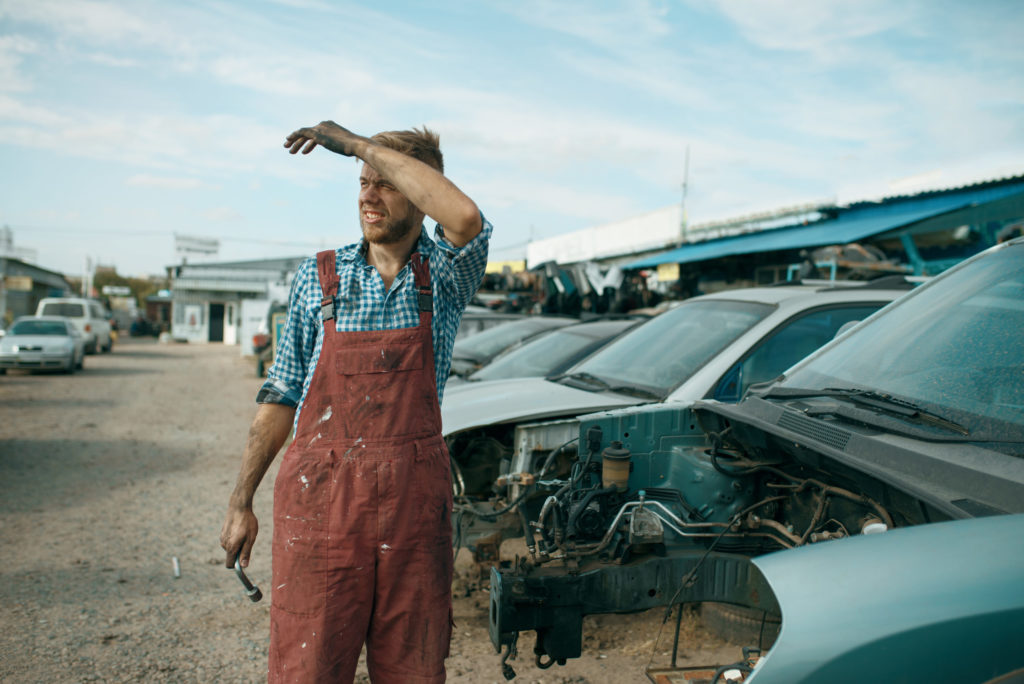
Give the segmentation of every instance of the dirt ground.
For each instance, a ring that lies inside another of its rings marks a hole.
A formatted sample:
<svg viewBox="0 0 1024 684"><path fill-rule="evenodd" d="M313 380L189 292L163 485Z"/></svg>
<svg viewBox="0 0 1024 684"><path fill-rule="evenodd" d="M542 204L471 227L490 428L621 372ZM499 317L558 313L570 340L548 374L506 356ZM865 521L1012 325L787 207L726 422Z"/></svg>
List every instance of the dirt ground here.
<svg viewBox="0 0 1024 684"><path fill-rule="evenodd" d="M227 498L233 484L259 384L252 361L238 357L237 347L168 344L125 338L111 354L86 357L84 370L72 376L7 372L0 383L0 682L259 682L265 680L270 580L271 486L278 458L257 496L256 507L262 526L248 574L268 595L257 605L247 600L234 573L224 568L218 538ZM522 634L519 659L512 661L520 683L648 683L644 667L668 664L675 621L662 627L662 609L631 615L596 616L585 619L583 657L544 671L532 664L533 634ZM473 588L471 564L460 555L454 588L456 624L448 667L450 683L503 682L497 656L487 637L487 589ZM708 636L694 616L684 615L680 666L737 660L739 649ZM369 681L362 665L356 681Z"/></svg>

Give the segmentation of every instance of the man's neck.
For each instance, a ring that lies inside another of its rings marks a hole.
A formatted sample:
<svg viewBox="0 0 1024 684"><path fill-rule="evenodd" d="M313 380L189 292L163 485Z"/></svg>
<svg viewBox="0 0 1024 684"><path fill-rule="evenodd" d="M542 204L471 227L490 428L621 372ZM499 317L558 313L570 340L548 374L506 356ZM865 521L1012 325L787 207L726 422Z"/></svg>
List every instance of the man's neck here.
<svg viewBox="0 0 1024 684"><path fill-rule="evenodd" d="M365 257L367 262L377 270L383 281L385 292L389 291L394 280L409 260L421 235L421 230L411 230L408 236L400 242L389 244L364 243L366 248Z"/></svg>

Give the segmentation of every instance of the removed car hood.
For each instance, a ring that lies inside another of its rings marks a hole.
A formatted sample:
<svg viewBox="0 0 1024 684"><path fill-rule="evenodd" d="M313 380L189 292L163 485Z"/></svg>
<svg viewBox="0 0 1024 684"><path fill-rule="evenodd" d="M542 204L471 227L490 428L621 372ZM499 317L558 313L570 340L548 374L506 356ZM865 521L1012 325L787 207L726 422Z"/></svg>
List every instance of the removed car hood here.
<svg viewBox="0 0 1024 684"><path fill-rule="evenodd" d="M642 403L641 399L608 392L592 392L571 387L539 378L530 377L455 385L446 391L441 407L443 432L445 436L471 428L509 422L520 422L562 416L572 416Z"/></svg>
<svg viewBox="0 0 1024 684"><path fill-rule="evenodd" d="M778 599L783 618L780 637L755 672L752 683L915 681L985 681L1024 666L1020 645L1024 637L1024 592L1020 591L1024 554L1024 515L1019 514L935 523L859 536L771 554L754 559Z"/></svg>

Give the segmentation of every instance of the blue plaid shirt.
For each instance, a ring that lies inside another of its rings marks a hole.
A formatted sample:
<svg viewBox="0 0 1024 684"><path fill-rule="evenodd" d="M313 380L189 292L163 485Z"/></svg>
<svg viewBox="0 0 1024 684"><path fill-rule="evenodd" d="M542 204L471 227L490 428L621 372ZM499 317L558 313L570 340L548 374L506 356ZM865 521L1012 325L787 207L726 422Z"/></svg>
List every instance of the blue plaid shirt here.
<svg viewBox="0 0 1024 684"><path fill-rule="evenodd" d="M440 404L451 364L452 349L464 309L480 285L485 271L492 226L482 217L482 232L462 248L456 248L445 239L440 224L435 227L435 240L430 240L424 227L416 248L429 262L434 298L432 333L438 400ZM322 346L321 292L315 258L309 258L300 265L293 283L286 321L275 355L275 359L257 396L258 403L279 403L297 407L294 423L297 427L301 407L309 388ZM336 266L340 280L335 312L337 331L381 330L414 327L419 324L419 313L414 275L409 263L401 270L386 294L383 289L383 282L376 270L366 262L361 241L337 250Z"/></svg>

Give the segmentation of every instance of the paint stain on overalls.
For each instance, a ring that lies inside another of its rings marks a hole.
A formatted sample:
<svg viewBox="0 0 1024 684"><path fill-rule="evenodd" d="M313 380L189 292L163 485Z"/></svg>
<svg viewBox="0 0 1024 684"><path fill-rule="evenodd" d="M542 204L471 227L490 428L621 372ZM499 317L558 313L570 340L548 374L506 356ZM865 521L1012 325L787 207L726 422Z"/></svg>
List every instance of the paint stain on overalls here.
<svg viewBox="0 0 1024 684"><path fill-rule="evenodd" d="M273 577L269 682L352 682L361 647L366 643L368 669L374 683L443 682L451 632L452 538L449 457L442 437L433 358L430 266L415 252L411 262L421 304L418 327L393 330L338 332L332 311L338 287L334 250L317 254L324 315L323 346L290 448L285 453L274 487Z"/></svg>

